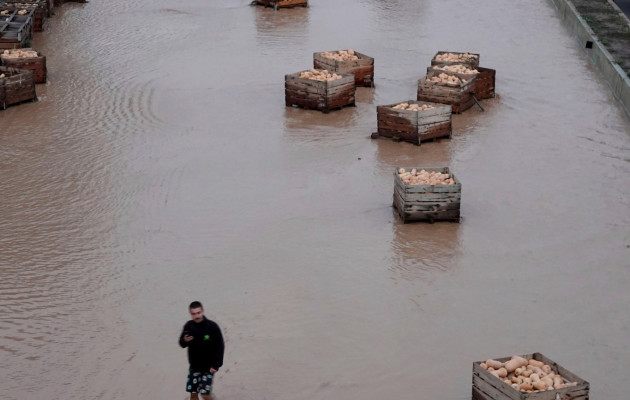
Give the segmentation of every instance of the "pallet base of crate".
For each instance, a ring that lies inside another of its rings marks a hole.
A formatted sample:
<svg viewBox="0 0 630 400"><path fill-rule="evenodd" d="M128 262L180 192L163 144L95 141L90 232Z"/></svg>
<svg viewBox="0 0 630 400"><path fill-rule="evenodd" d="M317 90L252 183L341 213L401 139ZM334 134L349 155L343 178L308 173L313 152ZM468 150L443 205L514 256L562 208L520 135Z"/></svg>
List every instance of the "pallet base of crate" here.
<svg viewBox="0 0 630 400"><path fill-rule="evenodd" d="M325 69L329 71L342 74L345 73L352 73L355 77L355 86L374 87L374 58L368 56L359 52L355 52L355 55L360 58L358 60L344 61L339 61L330 59L323 56L321 51L313 54L313 60L314 68L319 69Z"/></svg>
<svg viewBox="0 0 630 400"><path fill-rule="evenodd" d="M355 105L355 93L354 76L351 74L343 74L341 79L326 82L300 78L300 73L285 75L285 102L286 106L295 106L307 109L318 110L325 113L345 107Z"/></svg>
<svg viewBox="0 0 630 400"><path fill-rule="evenodd" d="M267 7L272 7L277 10L279 8L292 8L298 6L304 7L308 7L308 0L277 0L279 1L271 0L255 0L251 3L254 5L261 5Z"/></svg>
<svg viewBox="0 0 630 400"><path fill-rule="evenodd" d="M35 83L46 83L47 77L46 57L38 53L38 57L26 58L10 58L2 57L0 52L0 64L6 67L31 70L34 72L34 79ZM33 50L29 48L24 48L23 50Z"/></svg>
<svg viewBox="0 0 630 400"><path fill-rule="evenodd" d="M488 371L482 368L480 365L482 361L473 362L472 400L555 400L559 399L564 400L588 400L590 384L540 353L533 353L520 356L526 359L534 359L543 362L552 367L552 372L559 374L566 379L572 382L577 382L578 385L559 389L529 392L521 392L504 383L501 379L498 379ZM495 360L502 362L508 361L510 357L496 358Z"/></svg>
<svg viewBox="0 0 630 400"><path fill-rule="evenodd" d="M395 177L393 205L399 215L405 223L412 221L426 221L432 223L438 221L460 222L461 184L452 176L456 183L449 185L406 185L398 175L398 167L394 173ZM443 173L450 173L449 168L423 168L427 171L437 171ZM418 170L424 169L422 168L415 168Z"/></svg>
<svg viewBox="0 0 630 400"><path fill-rule="evenodd" d="M379 136L406 141L414 144L419 145L424 141L440 138L449 138L452 136L451 119L451 106L437 103L408 100L406 103L412 104L432 106L433 108L420 111L393 108L396 104L377 106L377 123L378 129L371 137Z"/></svg>
<svg viewBox="0 0 630 400"><path fill-rule="evenodd" d="M4 74L5 78L0 78L0 108L5 109L9 106L27 101L34 101L38 98L36 96L35 85L33 75L34 75L33 71L4 67L0 67L0 75Z"/></svg>

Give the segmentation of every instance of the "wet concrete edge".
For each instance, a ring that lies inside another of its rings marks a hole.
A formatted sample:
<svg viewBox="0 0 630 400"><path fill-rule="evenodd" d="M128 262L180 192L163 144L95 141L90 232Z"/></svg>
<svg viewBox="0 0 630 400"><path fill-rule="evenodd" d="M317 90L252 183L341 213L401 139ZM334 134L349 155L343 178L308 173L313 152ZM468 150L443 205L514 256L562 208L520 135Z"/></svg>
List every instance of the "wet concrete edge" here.
<svg viewBox="0 0 630 400"><path fill-rule="evenodd" d="M560 17L571 30L573 34L583 46L584 51L589 57L591 61L600 72L610 87L614 95L621 104L628 118L630 118L630 79L617 63L599 40L597 36L582 18L570 0L548 0L557 10ZM613 6L623 17L627 19L623 13L612 0L608 0ZM593 44L592 48L586 48L586 41L591 41Z"/></svg>

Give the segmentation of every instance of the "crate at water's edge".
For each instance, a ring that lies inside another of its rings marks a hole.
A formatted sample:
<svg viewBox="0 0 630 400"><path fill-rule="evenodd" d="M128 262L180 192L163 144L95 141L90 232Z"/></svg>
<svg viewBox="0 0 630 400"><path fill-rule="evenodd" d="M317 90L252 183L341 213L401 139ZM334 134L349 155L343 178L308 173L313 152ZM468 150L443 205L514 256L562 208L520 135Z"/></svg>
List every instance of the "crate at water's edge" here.
<svg viewBox="0 0 630 400"><path fill-rule="evenodd" d="M8 106L30 100L36 100L36 95L34 77L34 72L31 70L27 70L4 67L0 67L0 76L4 74L4 78L0 78L0 109L4 109Z"/></svg>
<svg viewBox="0 0 630 400"><path fill-rule="evenodd" d="M352 73L355 77L355 84L358 86L363 86L372 87L374 80L374 58L358 52L353 53L358 57L358 60L339 61L327 58L322 55L323 52L317 52L313 54L313 60L314 68L319 69L325 69L331 72L340 73Z"/></svg>
<svg viewBox="0 0 630 400"><path fill-rule="evenodd" d="M418 145L427 140L446 137L451 137L451 121L452 111L450 105L419 101L407 100L407 104L429 105L435 107L431 109L419 111L392 108L399 103L377 106L377 122L378 130L372 137L382 136L396 140L403 140Z"/></svg>
<svg viewBox="0 0 630 400"><path fill-rule="evenodd" d="M33 70L35 83L46 83L47 76L46 59L47 58L37 51L37 57L21 58L10 58L3 54L4 50L0 50L0 64L4 66L13 68ZM34 50L30 48L25 48L17 50L6 50L12 52L21 50L23 51Z"/></svg>
<svg viewBox="0 0 630 400"><path fill-rule="evenodd" d="M423 169L428 172L436 171L442 173L449 174L456 184L434 185L408 185L403 182L398 173L399 167L394 172L394 197L393 204L398 213L405 223L409 221L446 221L459 222L460 216L461 190L461 184L454 175L450 174L450 170L448 167L436 168L428 168L414 167L418 172ZM413 168L405 168L408 172Z"/></svg>
<svg viewBox="0 0 630 400"><path fill-rule="evenodd" d="M482 361L473 362L472 391L472 399L475 400L580 400L589 400L589 383L540 353L533 353L520 356L526 359L533 359L544 362L552 367L552 372L559 374L568 381L573 382L578 382L576 386L559 389L529 392L520 392L493 375L488 371L481 367ZM504 362L509 361L511 357L495 358L496 361Z"/></svg>
<svg viewBox="0 0 630 400"><path fill-rule="evenodd" d="M286 106L296 106L307 109L319 110L326 113L332 110L341 108L347 106L353 106L355 103L355 86L353 74L339 74L343 78L330 81L319 81L300 77L300 72L285 75L285 102Z"/></svg>

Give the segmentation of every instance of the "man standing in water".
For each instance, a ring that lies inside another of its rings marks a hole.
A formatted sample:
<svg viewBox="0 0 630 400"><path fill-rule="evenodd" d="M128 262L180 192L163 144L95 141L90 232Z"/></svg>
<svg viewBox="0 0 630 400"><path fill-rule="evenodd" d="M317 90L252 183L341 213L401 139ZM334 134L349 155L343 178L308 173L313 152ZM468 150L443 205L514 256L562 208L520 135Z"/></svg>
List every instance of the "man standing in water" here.
<svg viewBox="0 0 630 400"><path fill-rule="evenodd" d="M189 306L189 311L192 319L185 324L179 339L179 343L182 348L188 347L188 352L189 368L186 391L191 393L190 400L197 400L200 394L203 400L211 400L212 385L214 375L223 364L224 347L224 343L221 331L218 325L204 316L204 311L201 303L197 301L193 301Z"/></svg>

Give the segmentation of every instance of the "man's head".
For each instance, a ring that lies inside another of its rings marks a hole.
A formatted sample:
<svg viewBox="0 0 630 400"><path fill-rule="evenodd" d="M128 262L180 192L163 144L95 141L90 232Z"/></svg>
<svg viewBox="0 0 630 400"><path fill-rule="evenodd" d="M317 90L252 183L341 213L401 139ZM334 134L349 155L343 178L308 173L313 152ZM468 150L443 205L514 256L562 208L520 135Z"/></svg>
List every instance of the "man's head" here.
<svg viewBox="0 0 630 400"><path fill-rule="evenodd" d="M193 301L189 306L189 311L192 318L194 322L198 323L202 321L204 317L204 311L202 305L199 301Z"/></svg>

